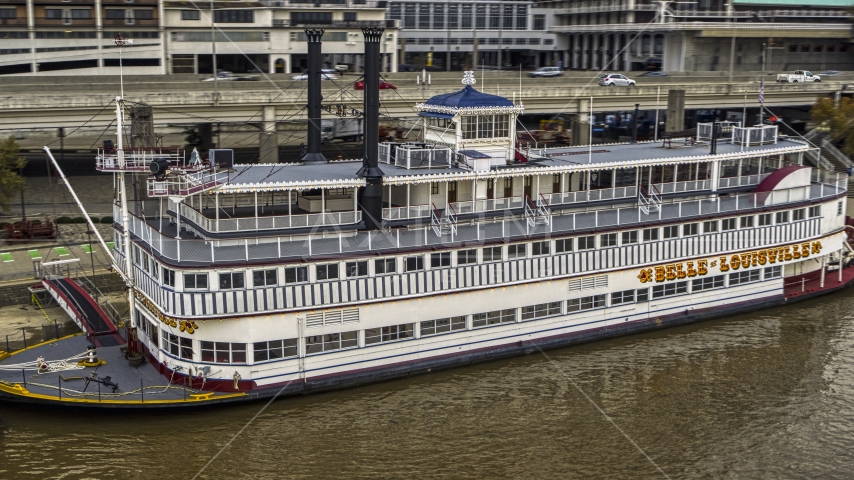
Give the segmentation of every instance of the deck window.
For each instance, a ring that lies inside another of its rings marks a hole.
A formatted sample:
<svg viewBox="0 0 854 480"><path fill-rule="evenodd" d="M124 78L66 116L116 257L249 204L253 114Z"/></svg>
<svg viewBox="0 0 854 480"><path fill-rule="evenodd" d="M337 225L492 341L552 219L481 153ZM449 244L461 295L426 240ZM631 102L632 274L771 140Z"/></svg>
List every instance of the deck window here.
<svg viewBox="0 0 854 480"><path fill-rule="evenodd" d="M707 277L696 279L692 281L692 292L697 292L705 290L720 288L724 287L725 279L725 275L719 275L721 276Z"/></svg>
<svg viewBox="0 0 854 480"><path fill-rule="evenodd" d="M259 270L253 271L253 286L257 287L262 286L274 286L278 284L277 277L277 273L276 269L270 269L268 270Z"/></svg>
<svg viewBox="0 0 854 480"><path fill-rule="evenodd" d="M451 264L451 253L449 252L430 253L431 268L436 268L449 267Z"/></svg>
<svg viewBox="0 0 854 480"><path fill-rule="evenodd" d="M338 264L336 263L329 264L317 265L316 268L317 279L318 281L339 279Z"/></svg>
<svg viewBox="0 0 854 480"><path fill-rule="evenodd" d="M167 268L161 268L162 276L162 280L163 284L168 286L175 287L175 271Z"/></svg>
<svg viewBox="0 0 854 480"><path fill-rule="evenodd" d="M754 282L760 280L760 272L759 268L754 270L737 272L729 274L729 286L734 286Z"/></svg>
<svg viewBox="0 0 854 480"><path fill-rule="evenodd" d="M201 358L203 362L220 363L246 363L246 344L240 343L217 342L201 341Z"/></svg>
<svg viewBox="0 0 854 480"><path fill-rule="evenodd" d="M643 289L637 289L636 292L635 298L637 303L646 302L650 301L649 300L649 291L648 287Z"/></svg>
<svg viewBox="0 0 854 480"><path fill-rule="evenodd" d="M652 228L650 229L643 229L643 242L657 241L659 238L659 228Z"/></svg>
<svg viewBox="0 0 854 480"><path fill-rule="evenodd" d="M721 230L724 231L735 230L736 228L736 219L734 218L727 218L729 219L725 219L721 220Z"/></svg>
<svg viewBox="0 0 854 480"><path fill-rule="evenodd" d="M192 339L178 336L161 330L162 336L162 345L164 350L175 357L192 360L193 354Z"/></svg>
<svg viewBox="0 0 854 480"><path fill-rule="evenodd" d="M772 216L769 212L769 214L763 214L759 215L759 226L768 226L772 225ZM752 217L749 218L751 218L751 222L750 226L752 226ZM746 227L745 226L742 222L742 228ZM746 217L742 217L743 220Z"/></svg>
<svg viewBox="0 0 854 480"><path fill-rule="evenodd" d="M590 250L595 248L595 236L584 236L578 238L578 251L586 250Z"/></svg>
<svg viewBox="0 0 854 480"><path fill-rule="evenodd" d="M297 339L286 339L282 340L259 342L254 343L254 362L259 362L275 360L283 358L296 356L298 354Z"/></svg>
<svg viewBox="0 0 854 480"><path fill-rule="evenodd" d="M625 245L635 244L638 243L638 231L633 231L622 232L622 244Z"/></svg>
<svg viewBox="0 0 854 480"><path fill-rule="evenodd" d="M798 209L793 211L792 213L792 217L793 221L800 221L805 219L806 217L806 209L801 208L803 209Z"/></svg>
<svg viewBox="0 0 854 480"><path fill-rule="evenodd" d="M477 250L473 249L469 250L463 250L457 252L457 265L473 264L477 263Z"/></svg>
<svg viewBox="0 0 854 480"><path fill-rule="evenodd" d="M420 333L422 337L441 334L466 329L466 316L458 316L454 317L425 321L420 322Z"/></svg>
<svg viewBox="0 0 854 480"><path fill-rule="evenodd" d="M718 221L708 221L703 223L703 233L714 233L718 231Z"/></svg>
<svg viewBox="0 0 854 480"><path fill-rule="evenodd" d="M576 312L605 307L606 296L604 295L597 295L573 299L567 301L567 312Z"/></svg>
<svg viewBox="0 0 854 480"><path fill-rule="evenodd" d="M226 273L219 273L219 287L221 290L228 289L235 289L244 288L244 284L245 276L244 272L230 272Z"/></svg>
<svg viewBox="0 0 854 480"><path fill-rule="evenodd" d="M627 291L615 292L611 293L611 306L613 306L630 303L634 303L635 299L635 290L625 290Z"/></svg>
<svg viewBox="0 0 854 480"><path fill-rule="evenodd" d="M285 269L285 283L288 284L303 283L308 282L308 274L307 267L293 267Z"/></svg>
<svg viewBox="0 0 854 480"><path fill-rule="evenodd" d="M356 262L349 262L345 264L347 278L354 278L368 276L368 261L358 261Z"/></svg>
<svg viewBox="0 0 854 480"><path fill-rule="evenodd" d="M698 235L699 231L699 225L700 224L696 223L683 224L683 236L693 236Z"/></svg>
<svg viewBox="0 0 854 480"><path fill-rule="evenodd" d="M415 256L405 258L406 270L407 272L418 271L424 269L424 261L423 256Z"/></svg>
<svg viewBox="0 0 854 480"><path fill-rule="evenodd" d="M189 290L190 289L206 289L208 286L208 277L207 273L183 273L184 283L184 288Z"/></svg>
<svg viewBox="0 0 854 480"><path fill-rule="evenodd" d="M506 323L513 323L516 319L516 309L507 309L505 310L498 310L489 312L474 314L473 317L473 327L475 328L501 324Z"/></svg>
<svg viewBox="0 0 854 480"><path fill-rule="evenodd" d="M365 345L391 342L395 341L410 339L414 339L414 323L413 323L369 329L365 329Z"/></svg>
<svg viewBox="0 0 854 480"><path fill-rule="evenodd" d="M610 234L604 234L600 235L600 248L610 247L617 246L617 236L615 232Z"/></svg>
<svg viewBox="0 0 854 480"><path fill-rule="evenodd" d="M653 299L661 298L671 296L679 295L687 293L687 288L688 282L684 280L683 282L679 282L662 285L657 285L652 287L652 293Z"/></svg>
<svg viewBox="0 0 854 480"><path fill-rule="evenodd" d="M540 242L532 242L532 255L537 256L550 255L550 241L542 241Z"/></svg>
<svg viewBox="0 0 854 480"><path fill-rule="evenodd" d="M782 278L782 266L774 266L772 267L768 267L764 269L764 279L768 280L769 279L778 278Z"/></svg>
<svg viewBox="0 0 854 480"><path fill-rule="evenodd" d="M489 247L483 248L483 261L486 262L502 261L502 247L498 246L499 247Z"/></svg>
<svg viewBox="0 0 854 480"><path fill-rule="evenodd" d="M667 239L674 238L679 238L679 230L678 226L675 225L663 227L663 238Z"/></svg>
<svg viewBox="0 0 854 480"><path fill-rule="evenodd" d="M384 274L390 274L396 272L396 258L389 258L387 259L379 259L375 260L375 274L379 275Z"/></svg>
<svg viewBox="0 0 854 480"><path fill-rule="evenodd" d="M343 349L357 346L358 340L358 331L351 331L345 332L321 335L310 336L306 337L306 354L311 354L324 352Z"/></svg>
<svg viewBox="0 0 854 480"><path fill-rule="evenodd" d="M821 208L820 204L815 206L809 207L808 214L809 214L809 218L813 218L821 216Z"/></svg>
<svg viewBox="0 0 854 480"><path fill-rule="evenodd" d="M562 302L553 302L549 303L546 303L522 307L521 319L524 321L538 319L561 314Z"/></svg>
<svg viewBox="0 0 854 480"><path fill-rule="evenodd" d="M526 258L526 244L513 244L508 246L508 259L519 258Z"/></svg>
<svg viewBox="0 0 854 480"><path fill-rule="evenodd" d="M788 223L789 219L789 212L787 211L783 211L781 212L777 212L776 214L775 223L778 224Z"/></svg>

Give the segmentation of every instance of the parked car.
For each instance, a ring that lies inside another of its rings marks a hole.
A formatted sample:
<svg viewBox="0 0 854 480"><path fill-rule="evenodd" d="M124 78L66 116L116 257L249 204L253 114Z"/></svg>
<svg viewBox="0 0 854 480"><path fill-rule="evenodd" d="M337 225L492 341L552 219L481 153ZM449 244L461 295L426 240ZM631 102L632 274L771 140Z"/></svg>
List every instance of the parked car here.
<svg viewBox="0 0 854 480"><path fill-rule="evenodd" d="M792 74L778 74L776 80L778 82L790 82L794 83L801 82L820 82L821 80L820 75L815 75L808 71L797 70Z"/></svg>
<svg viewBox="0 0 854 480"><path fill-rule="evenodd" d="M388 89L394 89L398 88L393 84L383 80L380 80L379 85L379 90ZM354 90L364 90L365 87L363 79L354 83Z"/></svg>
<svg viewBox="0 0 854 480"><path fill-rule="evenodd" d="M599 79L598 84L601 86L635 86L635 81L621 74L603 74Z"/></svg>
<svg viewBox="0 0 854 480"><path fill-rule="evenodd" d="M348 72L349 68L349 65L343 64L336 64L334 70L339 74L343 75Z"/></svg>
<svg viewBox="0 0 854 480"><path fill-rule="evenodd" d="M649 71L640 75L640 76L645 77L662 77L667 76L669 75L665 72L661 71Z"/></svg>
<svg viewBox="0 0 854 480"><path fill-rule="evenodd" d="M322 69L321 74L321 80L336 80L340 78L338 72L333 69ZM308 73L304 73L293 77L293 80L298 81L304 81L308 80Z"/></svg>
<svg viewBox="0 0 854 480"><path fill-rule="evenodd" d="M563 71L558 67L541 67L536 70L528 73L530 77L552 77L561 76Z"/></svg>
<svg viewBox="0 0 854 480"><path fill-rule="evenodd" d="M229 71L218 71L216 77L211 77L203 79L202 81L257 81L259 77L252 75L235 75Z"/></svg>
<svg viewBox="0 0 854 480"><path fill-rule="evenodd" d="M841 71L831 70L826 70L819 73L820 76L832 76L841 75L845 73Z"/></svg>

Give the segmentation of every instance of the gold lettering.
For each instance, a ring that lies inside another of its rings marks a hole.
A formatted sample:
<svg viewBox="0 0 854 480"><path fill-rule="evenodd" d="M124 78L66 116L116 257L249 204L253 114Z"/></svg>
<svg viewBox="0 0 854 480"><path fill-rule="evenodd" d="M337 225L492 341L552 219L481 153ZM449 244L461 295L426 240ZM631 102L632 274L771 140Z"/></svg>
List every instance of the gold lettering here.
<svg viewBox="0 0 854 480"><path fill-rule="evenodd" d="M786 247L782 247L785 253L785 260L788 261L792 260L793 256L791 252L790 246L784 246Z"/></svg>
<svg viewBox="0 0 854 480"><path fill-rule="evenodd" d="M796 244L792 246L792 250L793 252L792 254L793 258L798 259L801 257L799 250L800 245Z"/></svg>
<svg viewBox="0 0 854 480"><path fill-rule="evenodd" d="M670 281L676 279L676 272L674 264L670 264L665 266L666 270L666 280Z"/></svg>
<svg viewBox="0 0 854 480"><path fill-rule="evenodd" d="M808 243L803 243L801 246L801 250L802 258L807 258L810 254L810 244Z"/></svg>
<svg viewBox="0 0 854 480"><path fill-rule="evenodd" d="M697 273L702 276L707 274L707 260L703 259L705 260L698 260L698 268Z"/></svg>
<svg viewBox="0 0 854 480"><path fill-rule="evenodd" d="M686 261L687 267L687 276L690 277L694 277L697 275L697 271L694 268L694 262L690 261L688 261L687 263Z"/></svg>
<svg viewBox="0 0 854 480"><path fill-rule="evenodd" d="M720 257L720 268L721 272L725 272L729 270L730 269L728 265L727 260L725 256L721 256L723 257Z"/></svg>
<svg viewBox="0 0 854 480"><path fill-rule="evenodd" d="M822 246L820 241L814 241L813 243L812 241L812 246L811 250L813 254L818 254L821 252Z"/></svg>
<svg viewBox="0 0 854 480"><path fill-rule="evenodd" d="M676 264L676 272L677 278L682 279L686 277L687 273L683 270L683 266L682 263L678 263L680 264Z"/></svg>
<svg viewBox="0 0 854 480"><path fill-rule="evenodd" d="M655 281L658 282L664 282L665 280L665 268L662 266L656 266L655 269Z"/></svg>
<svg viewBox="0 0 854 480"><path fill-rule="evenodd" d="M739 255L735 254L734 256L733 254L730 260L730 266L733 270L737 270L740 266L741 262Z"/></svg>
<svg viewBox="0 0 854 480"><path fill-rule="evenodd" d="M751 264L751 257L750 253L743 253L740 255L741 259L741 267L744 268L749 268Z"/></svg>
<svg viewBox="0 0 854 480"><path fill-rule="evenodd" d="M761 250L758 254L758 263L761 265L765 265L767 261L767 251L765 250Z"/></svg>
<svg viewBox="0 0 854 480"><path fill-rule="evenodd" d="M767 250L768 254L768 257L769 263L773 264L776 263L777 257L777 253L776 249L769 249Z"/></svg>

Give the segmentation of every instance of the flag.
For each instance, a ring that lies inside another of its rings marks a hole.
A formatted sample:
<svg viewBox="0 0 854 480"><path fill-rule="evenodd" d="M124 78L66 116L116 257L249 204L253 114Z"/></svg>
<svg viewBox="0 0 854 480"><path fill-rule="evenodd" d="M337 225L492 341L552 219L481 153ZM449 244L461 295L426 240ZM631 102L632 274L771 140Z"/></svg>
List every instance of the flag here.
<svg viewBox="0 0 854 480"><path fill-rule="evenodd" d="M758 99L759 102L762 106L764 103L764 79L760 79L760 86L759 90Z"/></svg>

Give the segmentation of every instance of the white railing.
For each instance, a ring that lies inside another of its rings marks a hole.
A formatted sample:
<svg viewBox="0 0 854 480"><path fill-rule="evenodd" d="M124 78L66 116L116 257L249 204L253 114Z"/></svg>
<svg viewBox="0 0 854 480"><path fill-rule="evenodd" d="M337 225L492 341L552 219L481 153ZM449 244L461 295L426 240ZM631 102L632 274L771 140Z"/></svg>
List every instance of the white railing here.
<svg viewBox="0 0 854 480"><path fill-rule="evenodd" d="M753 175L749 175L733 177L720 178L718 187L719 189L732 188L743 186L757 185L770 174L755 174Z"/></svg>
<svg viewBox="0 0 854 480"><path fill-rule="evenodd" d="M743 18L750 18L759 17L766 20L777 17L792 17L821 18L836 17L847 18L851 14L843 10L771 10L749 11L734 11L686 10L671 10L670 14L676 17L703 17L718 18L722 17Z"/></svg>
<svg viewBox="0 0 854 480"><path fill-rule="evenodd" d="M409 145L406 144L395 147L394 163L396 166L408 169L450 168L452 162L452 149L445 147L425 148L419 145Z"/></svg>
<svg viewBox="0 0 854 480"><path fill-rule="evenodd" d="M836 147L829 139L825 138L821 144L821 148L830 153L830 155L836 159L846 167L854 167L854 164L850 158Z"/></svg>
<svg viewBox="0 0 854 480"><path fill-rule="evenodd" d="M229 176L228 172L205 169L196 171L182 172L168 175L161 179L153 177L148 177L148 195L152 197L177 196L184 197L206 191L227 183Z"/></svg>
<svg viewBox="0 0 854 480"><path fill-rule="evenodd" d="M383 220L398 220L416 218L424 218L430 216L430 205L413 205L415 206L403 207L399 207L383 208Z"/></svg>
<svg viewBox="0 0 854 480"><path fill-rule="evenodd" d="M737 31L746 30L783 31L809 31L824 30L838 32L848 32L852 29L850 24L842 23L811 24L803 23L784 23L780 22L770 23L724 22L681 22L659 23L655 24L655 31L682 31L714 29L719 30L732 30ZM549 32L600 32L604 30L614 32L637 32L643 28L643 24L629 23L628 24L588 25L556 25L548 27Z"/></svg>
<svg viewBox="0 0 854 480"><path fill-rule="evenodd" d="M109 149L99 148L96 158L96 169L100 171L118 172L121 171L149 171L151 162L155 160L168 160L170 167L180 166L184 164L184 153L183 149L177 148L138 148L123 150L122 160L120 160L115 149Z"/></svg>
<svg viewBox="0 0 854 480"><path fill-rule="evenodd" d="M698 142L703 141L710 141L712 137L712 131L713 123L709 122L697 123L697 134L696 139ZM720 129L718 138L722 140L723 134L727 133L731 134L734 127L741 127L741 121L719 121L721 122L716 122Z"/></svg>
<svg viewBox="0 0 854 480"><path fill-rule="evenodd" d="M776 125L762 125L753 127L733 127L732 132L732 143L737 145L746 146L759 145L772 143L776 144L778 129Z"/></svg>
<svg viewBox="0 0 854 480"><path fill-rule="evenodd" d="M291 215L264 216L252 217L212 219L203 215L192 207L182 203L179 208L182 216L206 232L228 232L266 230L313 227L332 225L348 225L355 224L361 221L361 211L352 211Z"/></svg>
<svg viewBox="0 0 854 480"><path fill-rule="evenodd" d="M661 199L660 194L661 194L658 190L655 185L651 185L648 192L642 185L638 191L637 204L640 211L647 215L654 212L660 212Z"/></svg>
<svg viewBox="0 0 854 480"><path fill-rule="evenodd" d="M438 210L435 205L432 205L431 214L431 227L435 234L440 237L445 233L451 233L451 239L457 232L456 215L449 203L443 214Z"/></svg>

